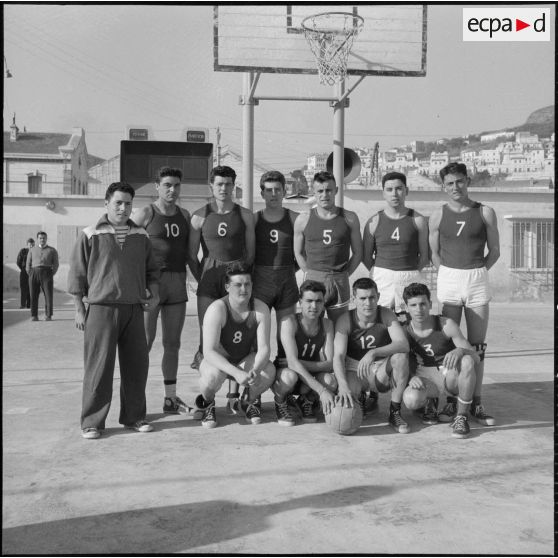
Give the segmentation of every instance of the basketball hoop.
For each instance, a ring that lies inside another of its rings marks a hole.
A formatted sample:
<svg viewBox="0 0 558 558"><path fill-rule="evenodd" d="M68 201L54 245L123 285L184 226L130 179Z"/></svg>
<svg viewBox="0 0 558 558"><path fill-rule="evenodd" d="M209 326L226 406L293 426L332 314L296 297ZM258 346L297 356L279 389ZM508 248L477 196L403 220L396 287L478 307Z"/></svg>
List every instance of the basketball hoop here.
<svg viewBox="0 0 558 558"><path fill-rule="evenodd" d="M307 17L300 23L307 41L316 59L321 83L332 85L343 80L346 76L348 57L352 47L354 39L361 31L364 25L364 19L357 14L342 12L326 12Z"/></svg>

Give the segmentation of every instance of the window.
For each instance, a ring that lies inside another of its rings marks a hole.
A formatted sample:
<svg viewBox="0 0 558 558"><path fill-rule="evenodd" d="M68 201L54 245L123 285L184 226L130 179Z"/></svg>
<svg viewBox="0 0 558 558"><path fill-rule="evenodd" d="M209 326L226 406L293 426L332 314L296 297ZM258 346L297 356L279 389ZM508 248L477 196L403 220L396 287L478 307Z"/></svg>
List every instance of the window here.
<svg viewBox="0 0 558 558"><path fill-rule="evenodd" d="M512 256L511 267L515 270L540 270L553 269L554 265L554 224L552 221L540 220L519 220L513 222L512 245Z"/></svg>
<svg viewBox="0 0 558 558"><path fill-rule="evenodd" d="M36 175L28 175L28 194L42 194L42 176L40 175L34 176Z"/></svg>

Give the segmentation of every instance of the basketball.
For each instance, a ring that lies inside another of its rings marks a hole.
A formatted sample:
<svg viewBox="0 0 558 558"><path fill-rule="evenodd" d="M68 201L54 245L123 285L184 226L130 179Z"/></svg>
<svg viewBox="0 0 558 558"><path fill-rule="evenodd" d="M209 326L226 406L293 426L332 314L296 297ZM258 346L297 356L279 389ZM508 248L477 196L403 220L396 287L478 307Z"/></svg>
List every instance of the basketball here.
<svg viewBox="0 0 558 558"><path fill-rule="evenodd" d="M405 390L403 394L403 402L407 409L414 411L423 408L425 405L428 393L428 389L415 389L409 386Z"/></svg>
<svg viewBox="0 0 558 558"><path fill-rule="evenodd" d="M341 435L350 435L356 432L362 423L363 417L361 409L357 404L350 408L337 404L330 413L325 414L325 420L329 427L337 433Z"/></svg>

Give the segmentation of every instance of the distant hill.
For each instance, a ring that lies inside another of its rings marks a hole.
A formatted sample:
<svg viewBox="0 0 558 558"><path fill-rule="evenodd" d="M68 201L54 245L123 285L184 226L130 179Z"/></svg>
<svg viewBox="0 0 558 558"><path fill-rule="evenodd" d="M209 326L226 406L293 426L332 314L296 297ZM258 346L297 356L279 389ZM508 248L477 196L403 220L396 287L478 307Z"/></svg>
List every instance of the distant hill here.
<svg viewBox="0 0 558 558"><path fill-rule="evenodd" d="M532 133L537 134L541 137L549 137L555 130L555 106L546 106L531 113L524 124L510 129L514 131L529 131Z"/></svg>

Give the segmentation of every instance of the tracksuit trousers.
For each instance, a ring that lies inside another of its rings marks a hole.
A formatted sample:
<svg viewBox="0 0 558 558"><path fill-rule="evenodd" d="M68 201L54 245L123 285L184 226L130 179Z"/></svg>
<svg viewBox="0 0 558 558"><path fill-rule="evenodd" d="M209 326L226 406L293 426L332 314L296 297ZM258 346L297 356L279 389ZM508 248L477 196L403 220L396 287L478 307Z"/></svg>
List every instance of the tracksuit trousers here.
<svg viewBox="0 0 558 558"><path fill-rule="evenodd" d="M141 304L91 304L87 310L84 333L84 370L81 423L81 429L92 427L104 429L111 402L114 371L117 348L120 368L120 411L119 422L124 425L130 425L146 418L146 397L145 392L148 373L149 361L142 309Z"/></svg>

